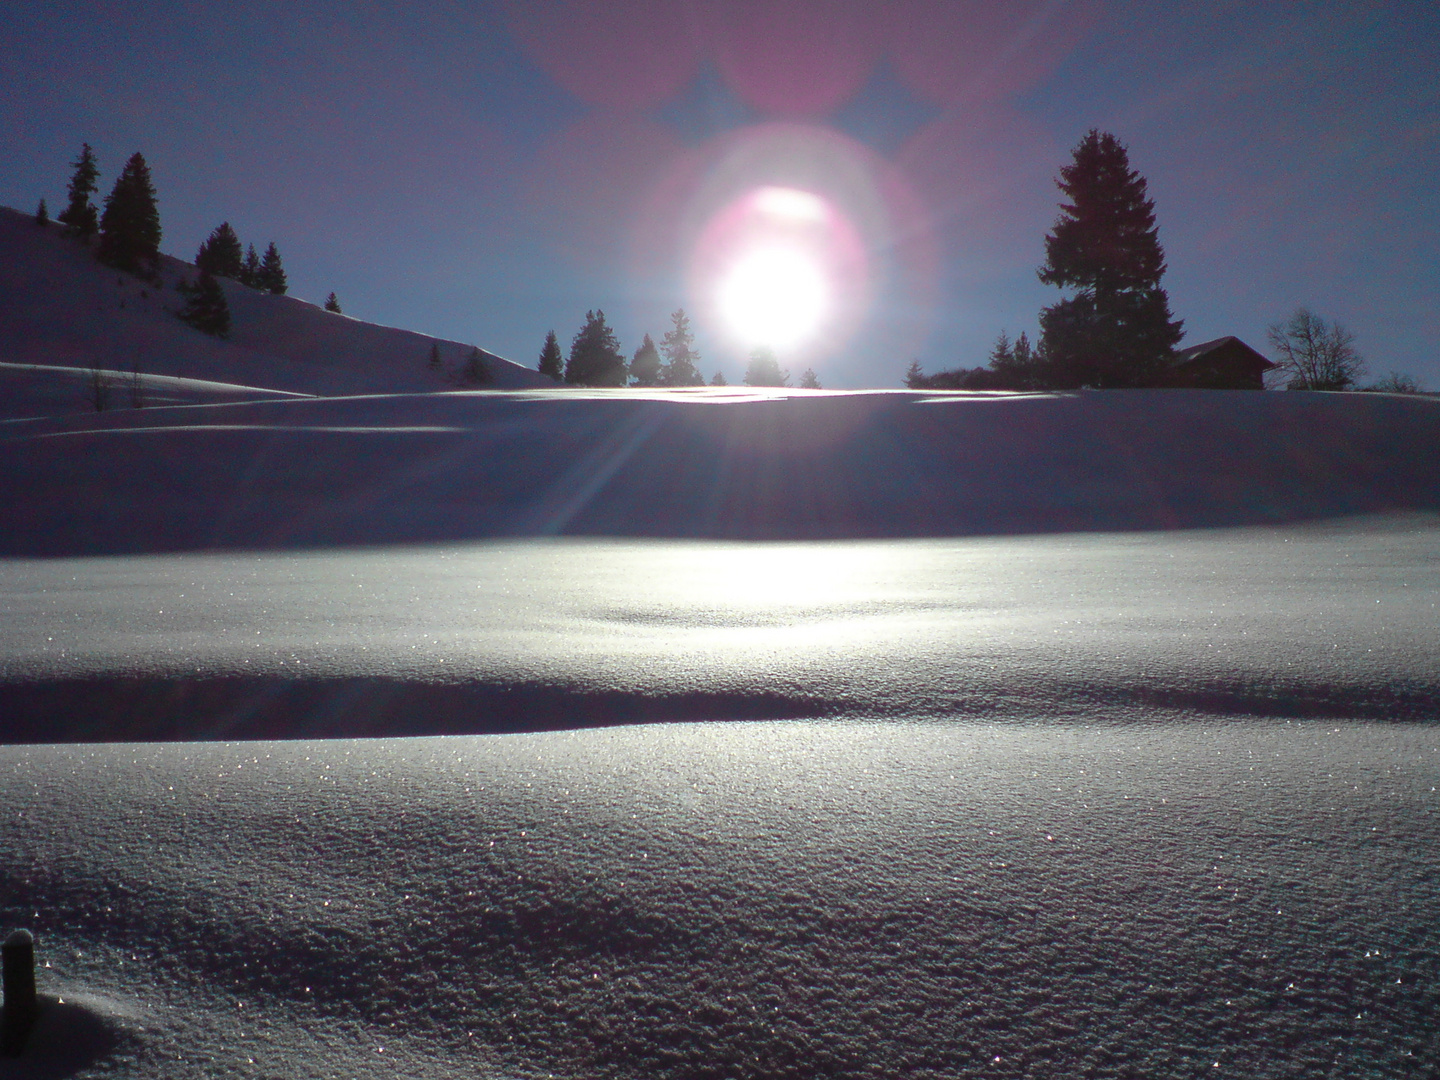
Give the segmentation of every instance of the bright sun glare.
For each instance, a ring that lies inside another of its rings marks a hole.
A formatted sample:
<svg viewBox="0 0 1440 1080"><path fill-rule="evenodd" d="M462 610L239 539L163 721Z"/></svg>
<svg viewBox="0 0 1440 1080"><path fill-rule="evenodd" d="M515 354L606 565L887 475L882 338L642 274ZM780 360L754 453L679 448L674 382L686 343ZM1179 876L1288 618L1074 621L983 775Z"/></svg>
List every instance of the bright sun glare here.
<svg viewBox="0 0 1440 1080"><path fill-rule="evenodd" d="M733 332L748 345L763 345L782 350L799 344L818 333L831 312L833 288L823 251L827 237L827 208L821 197L796 189L769 187L756 191L749 201L744 240L719 278L717 296L719 310Z"/></svg>
<svg viewBox="0 0 1440 1080"><path fill-rule="evenodd" d="M755 247L741 255L721 280L719 288L719 305L723 315L738 336L749 343L782 349L792 346L813 334L821 325L829 307L829 286L815 258L792 246Z"/></svg>

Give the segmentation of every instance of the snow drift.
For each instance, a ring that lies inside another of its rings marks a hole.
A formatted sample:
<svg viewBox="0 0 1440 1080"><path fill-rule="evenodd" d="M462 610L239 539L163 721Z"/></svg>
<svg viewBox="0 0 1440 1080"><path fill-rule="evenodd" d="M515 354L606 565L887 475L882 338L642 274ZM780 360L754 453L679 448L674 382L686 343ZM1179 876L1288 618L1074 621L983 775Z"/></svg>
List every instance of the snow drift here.
<svg viewBox="0 0 1440 1080"><path fill-rule="evenodd" d="M824 723L649 726L528 736L312 743L0 748L0 785L8 820L0 839L0 922L30 925L42 951L41 990L74 1003L66 1032L100 1053L84 1076L555 1077L613 1080L809 1080L814 1077L1155 1077L1432 1076L1440 1064L1436 1038L1440 746L1434 726L1260 721L1217 725L1191 719L1144 726ZM59 1054L53 1038L31 1061L0 1062L0 1077L36 1077Z"/></svg>
<svg viewBox="0 0 1440 1080"><path fill-rule="evenodd" d="M79 415L26 423L0 442L0 503L8 507L0 554L33 556L451 541L477 538L557 535L801 539L949 536L1046 531L1167 529L1283 522L1339 515L1440 508L1440 400L1396 396L1202 391L1120 391L1056 395L870 393L588 392L554 390L520 394L463 393L280 401Z"/></svg>

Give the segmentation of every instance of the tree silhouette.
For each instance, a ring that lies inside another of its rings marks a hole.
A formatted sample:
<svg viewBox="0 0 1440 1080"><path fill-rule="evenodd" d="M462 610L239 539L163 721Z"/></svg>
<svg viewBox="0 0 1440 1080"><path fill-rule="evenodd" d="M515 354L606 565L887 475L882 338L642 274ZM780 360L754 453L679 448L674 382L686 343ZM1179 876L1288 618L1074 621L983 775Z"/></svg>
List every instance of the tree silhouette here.
<svg viewBox="0 0 1440 1080"><path fill-rule="evenodd" d="M83 238L91 237L98 230L98 211L89 198L97 191L96 183L99 173L96 160L89 144L84 142L80 156L72 165L74 170L68 189L68 203L57 219L71 232Z"/></svg>
<svg viewBox="0 0 1440 1080"><path fill-rule="evenodd" d="M342 313L340 304L336 293L332 291L328 296L324 304L324 310L335 313Z"/></svg>
<svg viewBox="0 0 1440 1080"><path fill-rule="evenodd" d="M659 385L662 366L660 355L649 333L643 336L642 344L635 352L630 363L630 373L632 380L632 385L642 387L651 387Z"/></svg>
<svg viewBox="0 0 1440 1080"><path fill-rule="evenodd" d="M751 352L743 381L745 385L755 387L789 387L790 379L788 370L780 368L774 353L769 347L759 346Z"/></svg>
<svg viewBox="0 0 1440 1080"><path fill-rule="evenodd" d="M1338 323L1329 323L1302 305L1285 323L1272 324L1268 329L1269 341L1276 354L1276 367L1271 373L1271 378L1294 390L1347 390L1353 388L1366 369L1364 361L1354 346L1354 335Z"/></svg>
<svg viewBox="0 0 1440 1080"><path fill-rule="evenodd" d="M483 385L492 382L493 376L483 354L478 347L473 347L465 362L462 375L465 382L472 385Z"/></svg>
<svg viewBox="0 0 1440 1080"><path fill-rule="evenodd" d="M704 385L704 380L698 369L699 353L694 347L694 335L690 327L690 320L682 307L672 313L672 329L663 336L660 348L665 360L659 375L659 384L665 386L695 386Z"/></svg>
<svg viewBox="0 0 1440 1080"><path fill-rule="evenodd" d="M1165 268L1152 201L1146 196L1146 180L1130 168L1127 150L1113 135L1092 129L1074 150L1072 163L1061 168L1057 185L1067 199L1046 241L1046 263L1037 272L1042 283L1075 290L1075 295L1042 310L1040 351L1047 381L1057 387L1128 387L1160 384L1182 334L1182 322L1171 319L1168 296L1159 284Z"/></svg>
<svg viewBox="0 0 1440 1080"><path fill-rule="evenodd" d="M34 218L37 225L43 226L48 224L50 219L46 200L42 197L39 202Z"/></svg>
<svg viewBox="0 0 1440 1080"><path fill-rule="evenodd" d="M562 380L564 372L564 366L563 357L555 331L551 329L547 334L539 358L538 371L543 374L558 382Z"/></svg>
<svg viewBox="0 0 1440 1080"><path fill-rule="evenodd" d="M728 381L722 372L717 370L710 381L710 385L714 387L725 387L729 385Z"/></svg>
<svg viewBox="0 0 1440 1080"><path fill-rule="evenodd" d="M585 324L573 339L564 377L566 383L586 386L609 387L625 386L627 365L620 351L617 338L606 322L603 310L587 311Z"/></svg>
<svg viewBox="0 0 1440 1080"><path fill-rule="evenodd" d="M259 267L256 286L278 296L288 291L288 281L278 249L272 240L268 245Z"/></svg>
<svg viewBox="0 0 1440 1080"><path fill-rule="evenodd" d="M260 288L261 261L252 243L248 245L244 261L239 274L236 280L251 288Z"/></svg>
<svg viewBox="0 0 1440 1080"><path fill-rule="evenodd" d="M800 377L799 386L800 388L817 390L822 388L817 376L813 369L807 367Z"/></svg>
<svg viewBox="0 0 1440 1080"><path fill-rule="evenodd" d="M226 221L218 225L201 244L194 260L196 268L209 274L243 282L243 276L245 268L242 245L233 227Z"/></svg>
<svg viewBox="0 0 1440 1080"><path fill-rule="evenodd" d="M432 371L439 372L442 368L442 361L440 352L438 342L432 341L430 345L427 364L428 368Z"/></svg>
<svg viewBox="0 0 1440 1080"><path fill-rule="evenodd" d="M152 268L158 259L161 230L154 189L148 167L142 155L137 151L126 164L106 201L100 224L100 237L96 255L108 264L130 272L138 272Z"/></svg>
<svg viewBox="0 0 1440 1080"><path fill-rule="evenodd" d="M183 283L179 286L180 292L187 297L187 302L177 314L182 320L198 330L220 338L228 338L231 327L231 319L225 294L218 280L208 270L201 270L194 285Z"/></svg>

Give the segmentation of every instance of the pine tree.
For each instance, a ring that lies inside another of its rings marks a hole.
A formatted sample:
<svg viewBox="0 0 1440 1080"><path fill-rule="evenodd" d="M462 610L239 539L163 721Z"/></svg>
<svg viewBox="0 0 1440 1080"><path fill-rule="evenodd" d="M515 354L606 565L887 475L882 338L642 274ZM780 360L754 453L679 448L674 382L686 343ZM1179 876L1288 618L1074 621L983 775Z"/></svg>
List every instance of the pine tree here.
<svg viewBox="0 0 1440 1080"><path fill-rule="evenodd" d="M790 377L788 370L780 368L772 348L761 346L752 350L743 380L745 386L760 387L789 387Z"/></svg>
<svg viewBox="0 0 1440 1080"><path fill-rule="evenodd" d="M807 368L802 374L798 385L800 388L817 390L822 389L821 385L816 374L812 368Z"/></svg>
<svg viewBox="0 0 1440 1080"><path fill-rule="evenodd" d="M324 304L324 310L335 313L342 313L340 304L337 297L336 293L332 291L328 296Z"/></svg>
<svg viewBox="0 0 1440 1080"><path fill-rule="evenodd" d="M99 173L95 157L88 143L83 143L81 157L72 163L74 170L68 189L68 205L56 218L71 232L83 238L91 237L98 230L98 213L90 198L97 190L96 183Z"/></svg>
<svg viewBox="0 0 1440 1080"><path fill-rule="evenodd" d="M286 294L288 287L288 282L278 249L272 240L268 245L260 264L257 287L276 295Z"/></svg>
<svg viewBox="0 0 1440 1080"><path fill-rule="evenodd" d="M46 200L41 197L34 218L37 225L43 226L48 224L50 220Z"/></svg>
<svg viewBox="0 0 1440 1080"><path fill-rule="evenodd" d="M154 189L148 167L142 155L137 151L128 161L107 198L100 222L100 238L96 255L108 264L130 272L152 269L158 259L161 230Z"/></svg>
<svg viewBox="0 0 1440 1080"><path fill-rule="evenodd" d="M428 368L434 372L438 372L442 370L442 361L440 352L438 342L432 341L430 346L427 364Z"/></svg>
<svg viewBox="0 0 1440 1080"><path fill-rule="evenodd" d="M180 319L198 330L220 338L228 338L231 327L231 320L227 302L223 289L216 278L209 271L201 269L195 285L181 283L178 290L187 297L187 302L177 314Z"/></svg>
<svg viewBox="0 0 1440 1080"><path fill-rule="evenodd" d="M587 311L585 324L573 339L564 377L565 383L601 387L618 387L626 385L627 367L614 332L606 323L603 310Z"/></svg>
<svg viewBox="0 0 1440 1080"><path fill-rule="evenodd" d="M651 387L659 385L662 365L659 353L649 333L643 336L642 344L633 355L630 365L630 373L632 380L632 385L640 387Z"/></svg>
<svg viewBox="0 0 1440 1080"><path fill-rule="evenodd" d="M912 360L907 369L904 381L906 386L911 389L922 389L926 387L927 383L923 368L918 360Z"/></svg>
<svg viewBox="0 0 1440 1080"><path fill-rule="evenodd" d="M244 283L245 263L240 239L231 225L226 220L216 227L202 243L195 258L195 264L198 269L215 276L224 277Z"/></svg>
<svg viewBox="0 0 1440 1080"><path fill-rule="evenodd" d="M1022 332L1012 344L1006 332L1002 331L991 349L988 368L972 369L969 381L962 384L963 388L982 389L1006 389L1019 390L1039 388L1046 385L1048 376L1038 355L1032 348L1026 333Z"/></svg>
<svg viewBox="0 0 1440 1080"><path fill-rule="evenodd" d="M1072 164L1062 167L1057 185L1067 199L1046 241L1046 264L1037 272L1043 283L1076 290L1074 296L1042 310L1040 351L1046 381L1057 387L1130 387L1160 384L1182 334L1182 323L1171 318L1167 293L1159 285L1166 267L1155 221L1153 201L1146 196L1146 180L1130 168L1126 148L1113 135L1092 129L1074 150Z"/></svg>
<svg viewBox="0 0 1440 1080"><path fill-rule="evenodd" d="M465 382L472 385L484 385L492 381L493 376L482 352L477 347L473 347L465 362L462 376Z"/></svg>
<svg viewBox="0 0 1440 1080"><path fill-rule="evenodd" d="M729 385L722 371L717 371L710 381L710 385L714 387L725 387Z"/></svg>
<svg viewBox="0 0 1440 1080"><path fill-rule="evenodd" d="M698 369L700 354L694 347L694 335L690 327L689 317L681 307L671 314L673 328L662 337L660 349L665 358L659 377L659 384L665 386L695 386L704 385L704 380Z"/></svg>
<svg viewBox="0 0 1440 1080"><path fill-rule="evenodd" d="M551 329L547 334L539 358L538 369L541 374L549 377L557 382L561 381L564 373L563 366L563 357L555 331Z"/></svg>
<svg viewBox="0 0 1440 1080"><path fill-rule="evenodd" d="M248 245L244 261L236 280L250 288L261 288L261 262L253 244Z"/></svg>

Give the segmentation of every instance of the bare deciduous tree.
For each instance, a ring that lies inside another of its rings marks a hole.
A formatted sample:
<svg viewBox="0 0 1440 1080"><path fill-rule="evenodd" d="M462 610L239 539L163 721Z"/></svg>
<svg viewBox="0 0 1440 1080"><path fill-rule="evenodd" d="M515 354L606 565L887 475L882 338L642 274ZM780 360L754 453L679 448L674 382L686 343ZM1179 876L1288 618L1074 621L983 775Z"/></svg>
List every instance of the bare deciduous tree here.
<svg viewBox="0 0 1440 1080"><path fill-rule="evenodd" d="M1353 388L1366 369L1365 362L1354 346L1354 334L1338 323L1330 323L1302 305L1286 322L1274 324L1268 328L1268 336L1277 366L1270 374L1271 385L1282 385L1291 390L1345 390Z"/></svg>
<svg viewBox="0 0 1440 1080"><path fill-rule="evenodd" d="M1393 371L1372 386L1365 389L1375 392L1405 394L1416 394L1421 392L1418 381L1413 377L1404 373Z"/></svg>

